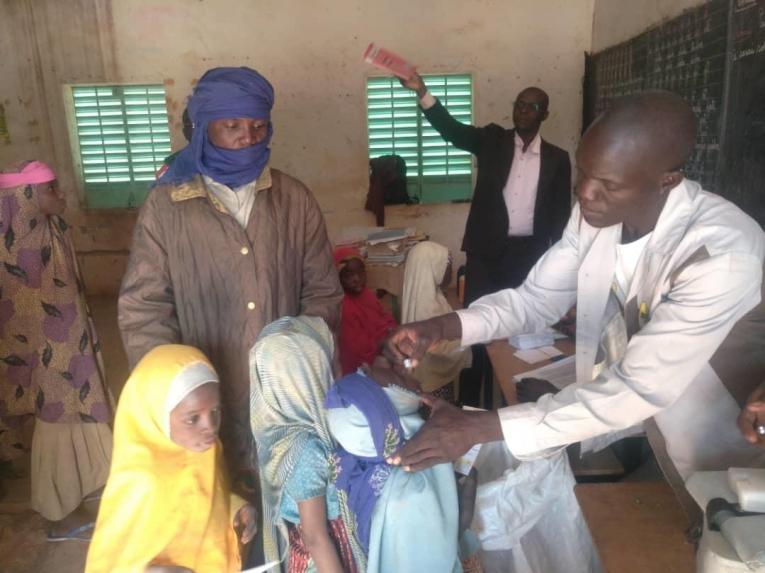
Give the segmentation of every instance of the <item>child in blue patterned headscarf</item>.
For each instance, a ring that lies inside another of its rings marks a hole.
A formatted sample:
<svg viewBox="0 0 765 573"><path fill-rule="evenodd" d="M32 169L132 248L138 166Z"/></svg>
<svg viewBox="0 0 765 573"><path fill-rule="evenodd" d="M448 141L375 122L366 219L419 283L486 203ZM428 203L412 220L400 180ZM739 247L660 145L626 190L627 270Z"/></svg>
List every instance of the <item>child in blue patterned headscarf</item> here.
<svg viewBox="0 0 765 573"><path fill-rule="evenodd" d="M310 317L288 317L277 320L264 328L250 354L251 382L251 426L257 446L263 499L264 551L267 562L287 560L281 569L290 573L303 573L325 568L353 573L363 571L364 553L359 546L349 524L344 519L349 513L338 497L334 482L332 459L334 445L327 426L323 404L332 379L331 359L334 349L332 333L322 319Z"/></svg>
<svg viewBox="0 0 765 573"><path fill-rule="evenodd" d="M257 446L263 495L264 527L264 549L267 562L289 556L282 570L291 573L313 572L328 563L347 572L387 573L462 572L457 553L458 505L455 480L451 464L442 464L421 472L408 473L383 461L423 424L417 412L421 400L416 393L388 383L404 383L391 370L375 364L368 375L358 372L332 385L331 357L334 351L331 332L322 320L309 317L285 318L270 324L262 332L250 354L251 376L251 423Z"/></svg>
<svg viewBox="0 0 765 573"><path fill-rule="evenodd" d="M358 539L367 554L367 573L418 573L434 571L446 573L463 571L458 554L458 502L452 464L440 464L423 471L412 473L404 471L402 467L388 465L385 460L422 426L423 420L419 415L420 397L409 389L401 387L409 382L398 376L383 359L379 358L368 372L358 371L339 380L328 392L326 417L332 437L340 444L336 451L337 464L336 483L341 502L347 503Z"/></svg>

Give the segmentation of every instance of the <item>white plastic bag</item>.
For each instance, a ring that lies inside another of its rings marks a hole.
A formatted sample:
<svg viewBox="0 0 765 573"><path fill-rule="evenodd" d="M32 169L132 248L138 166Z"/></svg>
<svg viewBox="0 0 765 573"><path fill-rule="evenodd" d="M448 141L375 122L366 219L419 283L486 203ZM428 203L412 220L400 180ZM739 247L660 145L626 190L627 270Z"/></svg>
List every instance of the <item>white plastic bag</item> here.
<svg viewBox="0 0 765 573"><path fill-rule="evenodd" d="M481 557L486 573L601 573L603 569L572 488L575 483L564 449L550 457L521 463L513 457L502 441L484 445L475 464L478 474L478 488L474 519L471 527L481 542Z"/></svg>

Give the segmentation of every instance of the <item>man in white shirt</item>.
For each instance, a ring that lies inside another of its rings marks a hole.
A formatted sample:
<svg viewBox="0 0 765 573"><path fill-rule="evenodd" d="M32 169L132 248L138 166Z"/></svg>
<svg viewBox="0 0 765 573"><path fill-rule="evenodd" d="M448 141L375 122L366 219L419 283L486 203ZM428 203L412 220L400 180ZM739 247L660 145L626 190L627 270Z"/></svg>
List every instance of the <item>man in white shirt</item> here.
<svg viewBox="0 0 765 573"><path fill-rule="evenodd" d="M475 155L478 166L477 178L462 245L467 257L465 284L465 305L498 290L519 286L538 259L560 237L569 215L571 204L571 170L568 152L542 139L539 134L541 124L548 116L549 98L542 89L531 87L521 90L513 104L513 129L507 129L495 124L479 127L463 124L452 117L441 103L427 91L424 81L417 73L402 84L416 92L425 116L432 126L448 142ZM490 380L491 369L483 346L475 346L472 372L460 390L462 401L476 405L481 379Z"/></svg>
<svg viewBox="0 0 765 573"><path fill-rule="evenodd" d="M386 345L389 356L400 363L407 357L417 361L437 339L459 339L466 345L539 330L557 321L575 301L577 305L576 383L555 394L543 395L537 402L512 406L495 412L465 412L429 398L424 399L435 411L424 427L392 460L414 470L458 457L473 444L503 439L516 458L524 459L545 456L569 444L628 428L642 421L667 476L682 481L694 471L765 465L765 451L743 438L735 422L747 397L765 376L765 308L761 297L765 236L758 224L734 205L684 179L681 168L692 150L695 134L693 112L682 98L668 92L650 92L620 99L589 128L577 149L577 204L561 239L543 256L521 286L481 298L465 310L399 328Z"/></svg>

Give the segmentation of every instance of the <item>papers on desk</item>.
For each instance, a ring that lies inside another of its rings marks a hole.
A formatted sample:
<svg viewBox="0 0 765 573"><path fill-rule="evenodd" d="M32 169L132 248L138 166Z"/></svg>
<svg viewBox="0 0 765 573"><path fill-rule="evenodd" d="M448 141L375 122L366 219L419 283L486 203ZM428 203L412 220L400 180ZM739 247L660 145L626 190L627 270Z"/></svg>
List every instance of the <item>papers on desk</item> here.
<svg viewBox="0 0 765 573"><path fill-rule="evenodd" d="M367 249L367 262L371 264L386 264L395 266L404 262L407 256L408 246L406 240L396 240L394 241L388 241L374 244L370 243Z"/></svg>
<svg viewBox="0 0 765 573"><path fill-rule="evenodd" d="M551 333L536 333L532 334L520 334L509 337L508 342L518 350L526 350L549 346L554 343L554 339Z"/></svg>
<svg viewBox="0 0 765 573"><path fill-rule="evenodd" d="M534 364L543 361L551 359L564 354L562 352L553 346L545 346L543 347L524 350L520 350L514 353L514 356L530 364Z"/></svg>
<svg viewBox="0 0 765 573"><path fill-rule="evenodd" d="M515 375L512 382L518 382L524 378L536 378L543 379L548 381L560 390L572 383L576 382L575 356L569 356L540 368L530 371Z"/></svg>
<svg viewBox="0 0 765 573"><path fill-rule="evenodd" d="M368 234L367 241L368 245L372 246L385 243L405 240L408 236L413 236L416 232L416 228L400 228L396 229L385 229Z"/></svg>
<svg viewBox="0 0 765 573"><path fill-rule="evenodd" d="M536 333L527 333L514 335L508 338L508 343L519 350L523 350L549 346L553 344L555 340L564 339L566 335L551 328L548 328L543 331Z"/></svg>

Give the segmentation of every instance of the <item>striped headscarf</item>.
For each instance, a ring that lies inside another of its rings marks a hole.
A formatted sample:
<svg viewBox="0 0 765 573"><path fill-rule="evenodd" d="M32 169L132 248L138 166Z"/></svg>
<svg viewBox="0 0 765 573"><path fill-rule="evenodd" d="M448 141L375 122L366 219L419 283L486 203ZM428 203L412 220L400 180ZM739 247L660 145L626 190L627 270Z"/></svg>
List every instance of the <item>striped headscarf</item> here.
<svg viewBox="0 0 765 573"><path fill-rule="evenodd" d="M334 446L328 429L323 404L333 379L331 366L334 345L331 331L321 318L302 316L281 318L263 329L250 353L251 389L251 425L257 447L263 499L264 547L266 562L283 560L288 548L287 528L279 517L283 485L295 470L307 442L315 435L326 448L328 465ZM354 546L354 553L357 557L361 554Z"/></svg>

